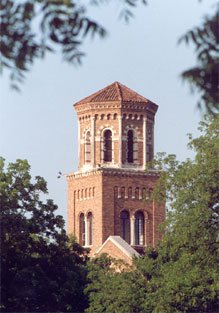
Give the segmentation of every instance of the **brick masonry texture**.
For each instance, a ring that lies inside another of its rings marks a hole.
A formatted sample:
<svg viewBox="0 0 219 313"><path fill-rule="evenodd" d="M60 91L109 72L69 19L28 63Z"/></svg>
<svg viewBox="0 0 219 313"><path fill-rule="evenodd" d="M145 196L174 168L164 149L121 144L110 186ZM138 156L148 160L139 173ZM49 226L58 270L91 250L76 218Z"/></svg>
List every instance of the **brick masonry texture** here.
<svg viewBox="0 0 219 313"><path fill-rule="evenodd" d="M122 236L121 219L121 211L126 209L131 219L138 210L144 214L144 246L155 246L163 236L159 230L160 223L164 221L165 215L164 205L159 206L153 201L146 200L146 197L154 187L159 177L159 173L152 171L146 174L144 170L146 157L151 159L153 155L153 137L154 117L158 106L125 86L117 82L76 103L75 108L78 116L79 126L79 157L78 172L67 175L68 189L68 233L75 235L79 241L80 235L80 217L82 213L86 216L91 212L93 216L92 225L93 243L90 247L92 256L111 234ZM103 133L106 129L110 129L112 133L112 162L108 163L103 161ZM132 164L127 163L127 131L132 129L134 136L134 160ZM90 162L86 162L85 153L86 132L91 134L91 141ZM110 255L120 257L121 251L111 243L107 243L104 248ZM121 256L127 262L127 257Z"/></svg>

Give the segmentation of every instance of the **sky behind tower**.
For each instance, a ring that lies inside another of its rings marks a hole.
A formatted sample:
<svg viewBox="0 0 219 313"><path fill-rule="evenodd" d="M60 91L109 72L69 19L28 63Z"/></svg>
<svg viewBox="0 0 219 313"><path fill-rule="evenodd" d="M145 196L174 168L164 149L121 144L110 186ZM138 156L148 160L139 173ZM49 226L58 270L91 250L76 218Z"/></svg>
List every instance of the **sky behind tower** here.
<svg viewBox="0 0 219 313"><path fill-rule="evenodd" d="M155 152L162 151L176 154L180 160L193 156L187 148L187 133L197 134L197 127L201 117L200 112L196 109L197 96L190 94L188 86L183 84L179 74L194 65L196 61L192 46L177 45L177 40L189 29L200 24L204 16L213 12L215 1L211 0L202 1L190 0L177 1L173 0L152 0L147 7L140 6L134 11L135 15L134 19L127 25L118 19L120 7L117 1L97 7L90 7L90 14L104 25L109 31L108 36L103 40L97 38L85 40L84 50L87 54L81 67L75 67L62 61L60 55L49 55L42 61L37 61L26 77L26 81L21 87L21 94L10 90L9 81L5 72L1 78L0 93L0 130L1 134L0 153L8 162L14 161L18 158L27 159L31 165L33 175L42 175L48 182L49 195L58 205L60 214L67 218L67 187L65 177L57 179L58 172L67 173L77 170L77 117L72 104L115 81L118 81L159 105L155 125Z"/></svg>

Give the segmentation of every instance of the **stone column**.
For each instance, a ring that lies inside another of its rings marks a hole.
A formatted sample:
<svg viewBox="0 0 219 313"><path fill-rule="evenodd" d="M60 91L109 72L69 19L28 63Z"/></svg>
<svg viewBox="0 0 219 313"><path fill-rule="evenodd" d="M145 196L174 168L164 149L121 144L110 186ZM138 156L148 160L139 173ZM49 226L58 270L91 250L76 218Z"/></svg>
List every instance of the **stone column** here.
<svg viewBox="0 0 219 313"><path fill-rule="evenodd" d="M147 126L146 124L147 120L145 115L143 118L143 169L145 168L147 159Z"/></svg>
<svg viewBox="0 0 219 313"><path fill-rule="evenodd" d="M118 164L120 168L122 165L122 116L118 116L119 125L118 130L119 131L118 138Z"/></svg>
<svg viewBox="0 0 219 313"><path fill-rule="evenodd" d="M94 168L96 164L95 163L95 116L92 116L91 119L91 139L92 137L91 142L92 140L91 145L91 160L93 168Z"/></svg>
<svg viewBox="0 0 219 313"><path fill-rule="evenodd" d="M135 245L135 218L133 215L130 220L130 229L131 245Z"/></svg>

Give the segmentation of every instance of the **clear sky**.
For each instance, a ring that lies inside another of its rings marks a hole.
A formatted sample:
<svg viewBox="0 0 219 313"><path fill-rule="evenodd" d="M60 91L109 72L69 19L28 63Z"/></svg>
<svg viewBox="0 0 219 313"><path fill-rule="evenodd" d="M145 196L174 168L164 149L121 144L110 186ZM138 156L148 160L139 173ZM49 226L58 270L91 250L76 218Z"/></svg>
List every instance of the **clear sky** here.
<svg viewBox="0 0 219 313"><path fill-rule="evenodd" d="M187 139L186 134L191 132L197 134L196 130L201 117L196 108L197 97L190 94L189 87L181 82L180 73L196 63L192 46L177 45L178 37L194 26L200 24L203 16L213 11L215 0L204 0L200 2L196 0L150 0L148 7L140 6L135 12L135 18L127 25L118 18L120 7L117 0L110 4L90 9L90 14L99 20L109 31L108 37L104 39L86 40L84 47L87 54L81 67L75 67L64 62L60 55L49 55L42 61L37 61L23 83L21 94L10 90L7 74L1 77L0 102L0 154L9 162L14 161L18 158L27 159L31 165L32 175L42 175L48 182L49 195L59 206L58 213L63 215L66 220L67 213L67 188L65 177L57 179L58 172L67 173L77 170L77 119L72 104L81 99L115 81L119 81L159 105L159 109L156 116L155 135L155 152L162 151L176 154L180 160L193 156L187 149Z"/></svg>

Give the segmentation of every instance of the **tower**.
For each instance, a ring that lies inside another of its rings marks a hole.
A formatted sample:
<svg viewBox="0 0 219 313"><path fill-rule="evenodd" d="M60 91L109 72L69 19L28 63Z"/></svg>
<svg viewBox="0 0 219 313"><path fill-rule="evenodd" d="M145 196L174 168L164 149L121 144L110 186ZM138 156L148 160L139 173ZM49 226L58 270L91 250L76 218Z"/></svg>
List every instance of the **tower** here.
<svg viewBox="0 0 219 313"><path fill-rule="evenodd" d="M79 163L77 172L67 175L68 187L68 233L74 234L82 245L90 248L92 256L104 247L109 250L109 254L113 254L113 245L125 250L129 246L140 252L146 246L153 246L162 238L157 226L164 220L164 206L159 206L153 201L147 201L148 194L152 191L158 178L158 173L153 170L145 172L146 163L152 160L154 151L154 124L155 116L158 106L152 102L122 84L116 82L74 104L78 119L78 155ZM106 246L108 238L112 238L112 242Z"/></svg>

